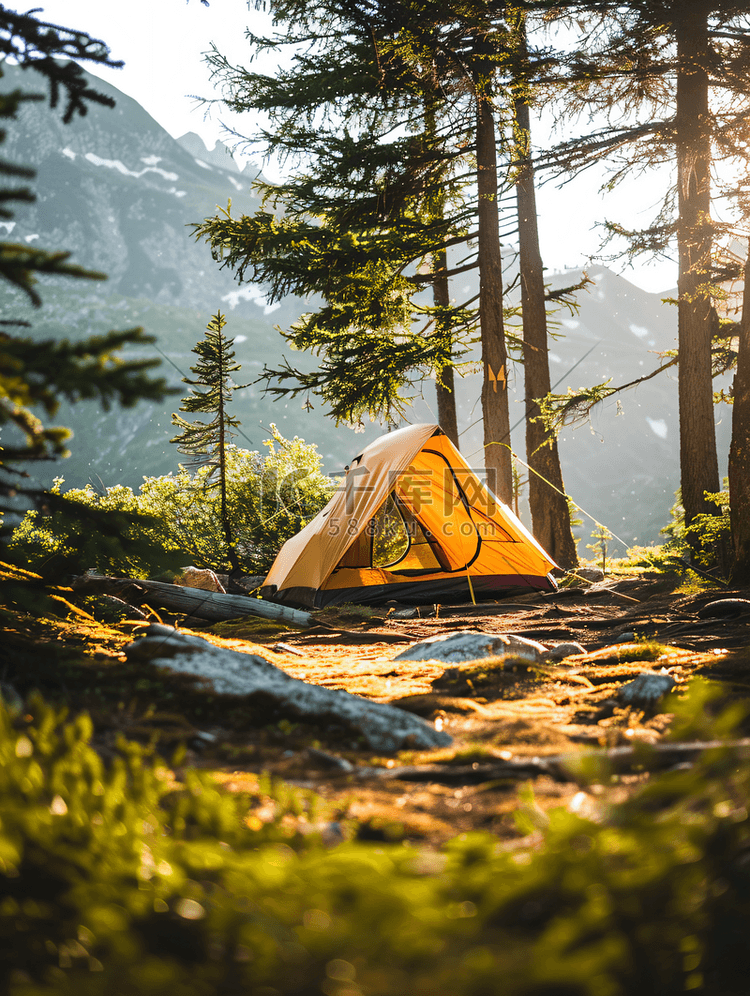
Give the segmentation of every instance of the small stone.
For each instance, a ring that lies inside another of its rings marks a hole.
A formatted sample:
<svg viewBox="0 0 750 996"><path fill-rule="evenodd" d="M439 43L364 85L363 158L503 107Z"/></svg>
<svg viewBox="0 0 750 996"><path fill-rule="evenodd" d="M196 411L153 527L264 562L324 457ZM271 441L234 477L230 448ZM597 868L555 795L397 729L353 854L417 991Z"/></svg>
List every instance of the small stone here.
<svg viewBox="0 0 750 996"><path fill-rule="evenodd" d="M207 731L196 731L191 737L189 743L194 750L201 752L211 746L218 742L218 736Z"/></svg>
<svg viewBox="0 0 750 996"><path fill-rule="evenodd" d="M395 619L411 619L419 617L419 611L417 607L407 607L394 610L391 617Z"/></svg>
<svg viewBox="0 0 750 996"><path fill-rule="evenodd" d="M553 646L546 652L546 659L550 661L559 661L571 656L586 653L585 649L580 643L574 642L563 642Z"/></svg>
<svg viewBox="0 0 750 996"><path fill-rule="evenodd" d="M676 683L669 674L658 674L654 672L643 672L632 681L621 687L616 695L620 704L635 706L644 709L653 709L658 705L661 699L675 687Z"/></svg>
<svg viewBox="0 0 750 996"><path fill-rule="evenodd" d="M24 705L23 699L11 684L4 682L0 682L0 701L4 704L10 715L14 717L20 713Z"/></svg>
<svg viewBox="0 0 750 996"><path fill-rule="evenodd" d="M212 744L217 742L218 738L216 734L205 731L196 731L192 738L195 740L201 741L206 744Z"/></svg>
<svg viewBox="0 0 750 996"><path fill-rule="evenodd" d="M348 773L354 770L352 763L347 760L318 749L312 747L308 747L305 752L313 766L319 769Z"/></svg>
<svg viewBox="0 0 750 996"><path fill-rule="evenodd" d="M629 643L635 641L635 632L627 631L620 634L615 642L618 643Z"/></svg>

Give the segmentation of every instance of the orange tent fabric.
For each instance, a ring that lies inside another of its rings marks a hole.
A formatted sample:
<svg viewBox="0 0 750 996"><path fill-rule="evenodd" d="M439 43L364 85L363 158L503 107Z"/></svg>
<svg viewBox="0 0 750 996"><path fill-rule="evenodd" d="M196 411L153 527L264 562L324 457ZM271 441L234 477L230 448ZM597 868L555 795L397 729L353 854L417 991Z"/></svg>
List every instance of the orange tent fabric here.
<svg viewBox="0 0 750 996"><path fill-rule="evenodd" d="M304 528L282 547L261 589L262 596L286 603L314 607L340 602L376 604L392 599L419 604L433 601L470 600L473 591L480 596L508 594L520 590L551 589L556 585L547 573L556 566L515 515L488 490L438 426L420 424L401 429L377 439L353 460L340 487L327 506Z"/></svg>

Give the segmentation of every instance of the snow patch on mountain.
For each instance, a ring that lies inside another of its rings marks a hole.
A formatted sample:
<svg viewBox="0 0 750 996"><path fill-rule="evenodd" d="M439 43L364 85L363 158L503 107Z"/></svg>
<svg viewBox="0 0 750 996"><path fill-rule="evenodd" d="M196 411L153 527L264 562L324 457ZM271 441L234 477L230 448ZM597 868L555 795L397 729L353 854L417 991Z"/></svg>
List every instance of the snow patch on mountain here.
<svg viewBox="0 0 750 996"><path fill-rule="evenodd" d="M139 179L147 173L155 173L162 176L166 180L173 182L179 178L178 174L166 171L156 166L148 166L144 169L140 171L134 171L129 169L118 159L106 159L90 152L85 154L85 159L95 165L115 169L124 175L130 176Z"/></svg>
<svg viewBox="0 0 750 996"><path fill-rule="evenodd" d="M647 416L646 417L646 421L654 434L661 439L666 439L668 434L668 429L666 421L663 419L653 419Z"/></svg>
<svg viewBox="0 0 750 996"><path fill-rule="evenodd" d="M271 305L266 304L265 298L265 294L258 286L251 286L232 291L223 296L221 300L227 304L230 310L234 310L241 301L248 301L264 308L264 314L269 314L281 307L280 303L276 303Z"/></svg>

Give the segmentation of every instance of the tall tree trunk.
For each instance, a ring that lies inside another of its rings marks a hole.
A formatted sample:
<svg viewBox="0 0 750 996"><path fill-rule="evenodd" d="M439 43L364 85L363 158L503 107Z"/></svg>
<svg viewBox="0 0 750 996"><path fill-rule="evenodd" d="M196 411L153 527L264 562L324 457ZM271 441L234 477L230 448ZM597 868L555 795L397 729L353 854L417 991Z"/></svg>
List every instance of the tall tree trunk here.
<svg viewBox="0 0 750 996"><path fill-rule="evenodd" d="M483 370L482 403L484 430L485 464L489 487L505 504L512 504L512 465L510 449L510 425L507 386L507 358L503 314L502 262L499 235L497 163L494 112L488 95L479 86L476 97L476 146L478 202L478 252L480 283L480 317Z"/></svg>
<svg viewBox="0 0 750 996"><path fill-rule="evenodd" d="M439 425L456 447L459 446L456 405L454 387L454 371L452 365L444 368L436 383L438 418ZM443 249L432 254L431 264L433 273L433 300L436 307L445 310L437 324L436 334L443 334L446 324L444 320L450 306L450 289L447 275L447 252ZM437 66L433 61L430 73L430 85L425 98L425 138L429 146L436 141L436 120L440 99L441 89ZM433 197L432 212L435 218L443 219L445 210L445 195L442 187Z"/></svg>
<svg viewBox="0 0 750 996"><path fill-rule="evenodd" d="M710 278L712 235L710 216L710 176L711 154L708 96L708 76L709 48L706 6L701 2L681 5L676 20L678 65L676 115L676 142L679 216L677 229L679 260L678 288L680 457L682 498L687 525L700 513L717 513L716 506L705 500L704 493L720 490L714 417L711 354L712 321L711 302L707 289Z"/></svg>
<svg viewBox="0 0 750 996"><path fill-rule="evenodd" d="M534 175L530 149L530 114L528 104L522 95L514 103L517 137L517 170L516 189L519 235L522 323L523 330L527 461L531 469L528 482L533 535L560 567L571 568L578 565L576 545L571 528L569 507L565 495L556 435L546 430L540 419L538 401L551 391L543 265L539 245ZM522 55L526 63L525 26L522 21L519 26Z"/></svg>
<svg viewBox="0 0 750 996"><path fill-rule="evenodd" d="M730 512L734 559L732 569L732 581L739 584L750 584L750 241L745 268L742 317L740 325L738 359L733 388L732 435L729 459L729 474Z"/></svg>
<svg viewBox="0 0 750 996"><path fill-rule="evenodd" d="M457 448L459 446L456 403L455 397L454 370L452 366L448 366L443 369L436 383L438 421L441 428ZM448 309L450 305L450 296L449 281L446 275L447 269L447 255L444 250L433 254L433 300L436 307Z"/></svg>

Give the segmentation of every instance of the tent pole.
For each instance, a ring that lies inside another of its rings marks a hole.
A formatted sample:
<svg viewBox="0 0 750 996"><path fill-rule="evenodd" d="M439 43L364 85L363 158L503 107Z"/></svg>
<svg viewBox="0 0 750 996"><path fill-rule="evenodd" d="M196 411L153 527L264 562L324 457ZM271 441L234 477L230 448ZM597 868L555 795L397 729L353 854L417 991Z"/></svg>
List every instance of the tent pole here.
<svg viewBox="0 0 750 996"><path fill-rule="evenodd" d="M470 574L467 570L467 579L471 596L472 602L476 607L476 603L477 604L473 587Z"/></svg>

